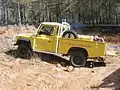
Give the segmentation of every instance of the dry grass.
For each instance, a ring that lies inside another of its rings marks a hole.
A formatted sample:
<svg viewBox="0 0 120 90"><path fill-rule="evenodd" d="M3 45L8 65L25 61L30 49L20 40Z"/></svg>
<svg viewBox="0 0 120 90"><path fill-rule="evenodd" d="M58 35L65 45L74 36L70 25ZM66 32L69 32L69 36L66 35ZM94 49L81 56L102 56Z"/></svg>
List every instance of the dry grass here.
<svg viewBox="0 0 120 90"><path fill-rule="evenodd" d="M25 25L23 26L9 25L7 26L0 26L0 36L10 36L14 35L18 33L22 33L35 32L36 28L33 26L26 25L25 27Z"/></svg>
<svg viewBox="0 0 120 90"><path fill-rule="evenodd" d="M44 57L41 59L39 55L35 55L35 57L30 60L25 60L12 57L14 56L12 51L8 52L10 53L0 53L0 90L109 90L107 89L112 90L111 87L114 90L117 88L120 88L120 84L119 86L120 81L119 79L120 73L119 75L120 69L119 71L120 65L120 57L113 57L107 56L107 58L106 62L111 62L104 66L105 67L96 65L95 66L94 68L90 68L86 67L84 68L62 67L63 62L64 60L55 56L54 56L43 54ZM8 50L12 49L12 47L10 43L12 43L11 36L17 33L31 32L33 31L34 27L29 26L26 28L25 26L21 27L15 26L9 26L7 27L0 27L1 31L0 32L0 48L1 52L5 52L4 49ZM106 41L111 42L119 42L120 38L119 35L113 35L111 36L103 35ZM58 60L62 61L62 63L61 64ZM114 85L111 84L114 83Z"/></svg>

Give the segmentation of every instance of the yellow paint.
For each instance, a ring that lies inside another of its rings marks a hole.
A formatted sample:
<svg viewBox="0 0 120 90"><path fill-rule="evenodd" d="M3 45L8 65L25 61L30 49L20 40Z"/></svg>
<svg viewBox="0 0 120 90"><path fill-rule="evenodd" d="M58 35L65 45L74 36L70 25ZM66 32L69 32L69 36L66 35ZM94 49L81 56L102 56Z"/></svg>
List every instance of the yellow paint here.
<svg viewBox="0 0 120 90"><path fill-rule="evenodd" d="M105 54L105 43L96 42L94 41L90 41L88 38L84 39L86 38L72 39L59 38L59 42L58 47L57 49L59 54L67 54L67 52L68 52L70 48L75 47L82 48L86 49L90 58L93 57L97 57L104 56ZM25 38L30 40L31 42L32 48L34 48L34 50L40 52L38 51L54 52L55 54L56 48L56 43L57 39L58 27L60 26L56 25L52 25L54 26L54 32L52 36L46 35L37 35L35 38L34 35L19 35L18 34L17 39L21 38ZM41 27L40 28L41 30Z"/></svg>
<svg viewBox="0 0 120 90"><path fill-rule="evenodd" d="M105 55L104 51L105 53L105 43L100 43L92 41L88 41L73 39L67 39L61 38L59 42L59 53L61 53L66 54L71 47L77 47L86 49L88 53L89 57L95 57L104 56Z"/></svg>

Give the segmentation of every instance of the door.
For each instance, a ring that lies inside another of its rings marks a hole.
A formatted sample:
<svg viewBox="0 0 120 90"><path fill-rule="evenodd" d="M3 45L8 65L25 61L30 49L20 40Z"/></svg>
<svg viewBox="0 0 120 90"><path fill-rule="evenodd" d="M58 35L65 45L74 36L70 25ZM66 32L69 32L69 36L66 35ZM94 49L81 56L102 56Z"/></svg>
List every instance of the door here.
<svg viewBox="0 0 120 90"><path fill-rule="evenodd" d="M55 26L47 25L42 25L40 29L37 34L37 36L35 40L35 49L36 51L40 51L53 52L53 47L55 43L53 42L55 42L54 33Z"/></svg>

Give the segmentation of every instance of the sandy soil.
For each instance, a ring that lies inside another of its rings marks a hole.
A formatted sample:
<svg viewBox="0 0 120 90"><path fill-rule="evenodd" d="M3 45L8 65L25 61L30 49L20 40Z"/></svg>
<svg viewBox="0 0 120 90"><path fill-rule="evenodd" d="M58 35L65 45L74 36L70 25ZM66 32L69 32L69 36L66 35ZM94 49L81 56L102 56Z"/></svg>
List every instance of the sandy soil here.
<svg viewBox="0 0 120 90"><path fill-rule="evenodd" d="M31 60L25 60L18 58L14 58L15 50L13 50L12 42L12 35L16 33L16 31L13 32L15 33L9 34L11 33L5 34L7 33L1 33L0 42L0 90L120 90L120 48L116 46L115 48L114 44L108 44L108 46L107 51L112 52L113 52L117 55L107 55L105 62L96 62L88 61L86 67L78 68L74 68L71 66L70 66L69 62L59 57L53 55L43 54L41 53L37 54L35 53ZM91 62L93 63L94 67L90 68L91 64ZM28 32L29 28L27 31Z"/></svg>

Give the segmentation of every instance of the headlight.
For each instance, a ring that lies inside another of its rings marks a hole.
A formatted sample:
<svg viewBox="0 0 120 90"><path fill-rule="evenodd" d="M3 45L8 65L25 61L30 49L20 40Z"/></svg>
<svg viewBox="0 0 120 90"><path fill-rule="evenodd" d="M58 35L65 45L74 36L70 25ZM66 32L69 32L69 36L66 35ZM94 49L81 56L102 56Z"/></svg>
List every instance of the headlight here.
<svg viewBox="0 0 120 90"><path fill-rule="evenodd" d="M12 41L15 42L16 42L17 38L18 37L14 36L13 37Z"/></svg>

